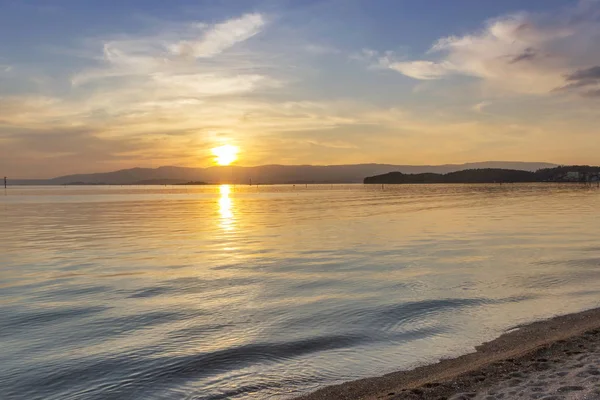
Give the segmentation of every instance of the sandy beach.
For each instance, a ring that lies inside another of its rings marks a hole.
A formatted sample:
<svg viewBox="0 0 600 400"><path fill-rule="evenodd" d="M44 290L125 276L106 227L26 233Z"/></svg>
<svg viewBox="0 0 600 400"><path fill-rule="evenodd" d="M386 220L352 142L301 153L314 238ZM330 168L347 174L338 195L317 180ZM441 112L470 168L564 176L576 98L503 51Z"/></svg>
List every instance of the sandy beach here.
<svg viewBox="0 0 600 400"><path fill-rule="evenodd" d="M436 399L440 400L479 399L491 400L500 399L544 399L548 400L571 399L600 399L600 308L563 316L515 328L496 339L477 347L475 352L463 356L407 371L396 372L384 376L364 379L324 388L301 398L297 400L386 399Z"/></svg>

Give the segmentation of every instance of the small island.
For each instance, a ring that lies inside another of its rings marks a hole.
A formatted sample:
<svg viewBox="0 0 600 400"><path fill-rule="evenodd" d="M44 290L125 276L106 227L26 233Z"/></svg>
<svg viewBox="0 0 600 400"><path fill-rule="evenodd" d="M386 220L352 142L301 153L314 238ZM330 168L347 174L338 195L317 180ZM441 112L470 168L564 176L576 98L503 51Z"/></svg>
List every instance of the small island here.
<svg viewBox="0 0 600 400"><path fill-rule="evenodd" d="M392 172L365 178L364 184L424 184L443 183L447 184L454 183L522 183L545 182L579 182L583 183L600 182L600 167L592 166L559 166L561 167L541 169L534 172L529 171L506 169L495 169L491 168L481 169L469 169L443 174L432 173L406 174L399 172Z"/></svg>

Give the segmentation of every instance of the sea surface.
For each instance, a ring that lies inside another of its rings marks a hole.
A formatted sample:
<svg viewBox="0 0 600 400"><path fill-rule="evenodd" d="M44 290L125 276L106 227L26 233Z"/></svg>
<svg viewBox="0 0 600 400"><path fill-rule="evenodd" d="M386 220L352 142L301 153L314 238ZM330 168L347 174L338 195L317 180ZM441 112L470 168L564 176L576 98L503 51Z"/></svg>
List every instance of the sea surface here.
<svg viewBox="0 0 600 400"><path fill-rule="evenodd" d="M472 351L474 347L526 322L600 306L600 189L571 184L439 185L373 186L355 185L76 187L12 187L0 192L0 395L1 399L285 399L335 383L405 369Z"/></svg>

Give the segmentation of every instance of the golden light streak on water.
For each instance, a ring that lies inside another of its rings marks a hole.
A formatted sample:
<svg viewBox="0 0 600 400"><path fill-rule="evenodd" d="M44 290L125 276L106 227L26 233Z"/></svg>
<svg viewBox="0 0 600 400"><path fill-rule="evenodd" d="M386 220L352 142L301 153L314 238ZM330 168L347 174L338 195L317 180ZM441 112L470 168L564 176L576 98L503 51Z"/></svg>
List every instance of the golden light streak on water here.
<svg viewBox="0 0 600 400"><path fill-rule="evenodd" d="M234 223L233 202L230 196L231 190L231 186L226 184L219 187L220 197L218 203L219 205L220 223L221 228L226 231L230 231L234 229Z"/></svg>

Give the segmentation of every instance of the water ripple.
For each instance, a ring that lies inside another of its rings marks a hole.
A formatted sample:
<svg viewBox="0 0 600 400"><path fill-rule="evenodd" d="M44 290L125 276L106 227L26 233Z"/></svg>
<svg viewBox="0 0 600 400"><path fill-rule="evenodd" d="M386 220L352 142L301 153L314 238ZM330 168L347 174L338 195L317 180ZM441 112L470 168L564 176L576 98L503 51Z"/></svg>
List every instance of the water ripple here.
<svg viewBox="0 0 600 400"><path fill-rule="evenodd" d="M3 398L20 400L133 398L156 399L281 399L341 381L392 372L466 352L513 326L558 314L598 306L600 214L596 212L600 191L566 185L405 185L382 188L359 185L241 187L165 187L23 188L0 198L3 246L0 268L0 379Z"/></svg>

